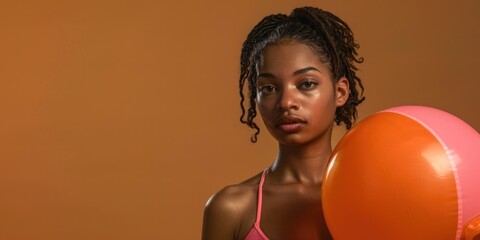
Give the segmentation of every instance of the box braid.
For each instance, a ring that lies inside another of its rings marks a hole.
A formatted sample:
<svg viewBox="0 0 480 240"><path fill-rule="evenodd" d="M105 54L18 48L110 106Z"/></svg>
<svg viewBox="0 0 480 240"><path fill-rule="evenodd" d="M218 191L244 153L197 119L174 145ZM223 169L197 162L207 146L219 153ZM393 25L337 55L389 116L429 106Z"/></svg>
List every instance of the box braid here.
<svg viewBox="0 0 480 240"><path fill-rule="evenodd" d="M365 98L363 94L364 88L360 79L356 74L357 68L354 63L362 63L364 58L357 58L357 51L359 44L354 41L353 33L346 23L336 16L326 11L312 7L295 8L290 15L276 14L265 17L254 27L243 44L241 54L239 87L241 100L240 104L242 111L240 121L256 131L250 141L256 142L260 129L254 121L257 114L256 107L256 83L257 73L256 66L266 46L284 41L297 41L307 45L315 51L322 62L329 66L334 81L338 81L342 77L346 77L349 82L350 93L348 99L344 105L336 109L334 122L338 125L344 122L347 129L350 129L357 116L356 108ZM247 112L244 105L246 100L243 92L246 79L248 82L249 95ZM357 89L357 85L362 90L360 95Z"/></svg>

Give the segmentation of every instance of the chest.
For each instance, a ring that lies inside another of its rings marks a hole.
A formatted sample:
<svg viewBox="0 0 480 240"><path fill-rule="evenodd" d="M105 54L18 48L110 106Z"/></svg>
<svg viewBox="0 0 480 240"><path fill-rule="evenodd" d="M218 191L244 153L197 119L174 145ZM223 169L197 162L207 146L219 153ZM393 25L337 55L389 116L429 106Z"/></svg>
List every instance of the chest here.
<svg viewBox="0 0 480 240"><path fill-rule="evenodd" d="M272 240L295 239L315 240L322 239L332 239L329 233L324 219L321 198L321 187L312 187L277 189L265 189L263 195L262 214L260 224L262 231Z"/></svg>

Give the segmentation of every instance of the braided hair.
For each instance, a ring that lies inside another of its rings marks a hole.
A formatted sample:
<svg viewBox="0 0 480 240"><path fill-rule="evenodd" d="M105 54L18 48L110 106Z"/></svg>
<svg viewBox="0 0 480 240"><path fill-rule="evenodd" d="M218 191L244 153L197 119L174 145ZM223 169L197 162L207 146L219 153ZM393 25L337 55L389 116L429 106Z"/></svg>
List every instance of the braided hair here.
<svg viewBox="0 0 480 240"><path fill-rule="evenodd" d="M256 105L257 64L264 49L271 44L277 43L283 40L294 40L307 45L313 49L323 63L328 65L335 82L344 76L349 82L350 93L345 105L337 107L334 120L337 125L344 123L349 130L357 117L356 107L365 99L363 95L364 88L360 79L356 74L357 68L354 64L363 62L363 58L357 58L357 51L359 44L355 42L352 31L344 21L331 13L314 7L301 7L293 10L290 15L276 14L265 17L254 27L243 44L241 54L239 87L241 100L240 104L242 112L240 119L241 123L245 124L256 131L250 141L256 142L260 129L254 121L257 114ZM244 108L247 100L244 94L245 81L248 81L248 109ZM361 95L357 89L357 85L361 90Z"/></svg>

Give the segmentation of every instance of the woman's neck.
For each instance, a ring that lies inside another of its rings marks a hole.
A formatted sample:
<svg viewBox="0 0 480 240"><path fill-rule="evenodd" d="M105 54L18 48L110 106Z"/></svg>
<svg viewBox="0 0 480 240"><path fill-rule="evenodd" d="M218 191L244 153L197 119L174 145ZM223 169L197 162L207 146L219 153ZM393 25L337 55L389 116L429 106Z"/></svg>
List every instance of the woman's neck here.
<svg viewBox="0 0 480 240"><path fill-rule="evenodd" d="M270 174L275 175L277 180L284 183L294 183L317 184L321 184L327 164L332 152L332 149L330 139L328 141L324 140L302 145L287 145L279 144L279 153L277 158L271 167Z"/></svg>

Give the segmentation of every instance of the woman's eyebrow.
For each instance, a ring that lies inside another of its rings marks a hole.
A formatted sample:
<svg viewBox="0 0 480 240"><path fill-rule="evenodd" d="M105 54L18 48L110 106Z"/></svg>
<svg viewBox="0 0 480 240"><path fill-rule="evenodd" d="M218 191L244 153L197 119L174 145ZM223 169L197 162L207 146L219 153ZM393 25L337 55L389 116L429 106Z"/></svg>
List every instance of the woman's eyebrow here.
<svg viewBox="0 0 480 240"><path fill-rule="evenodd" d="M295 71L293 75L297 75L306 73L310 71L314 71L321 72L321 71L314 67L305 67L307 68L303 68Z"/></svg>
<svg viewBox="0 0 480 240"><path fill-rule="evenodd" d="M306 73L310 71L316 71L321 73L321 71L314 67L307 67L305 68L304 68L297 70L293 73L294 76ZM276 78L275 75L274 75L270 73L261 73L259 74L258 74L257 78L263 77L266 78Z"/></svg>
<svg viewBox="0 0 480 240"><path fill-rule="evenodd" d="M261 73L259 74L258 74L257 78L263 77L266 78L274 78L276 77L272 74L270 73Z"/></svg>

